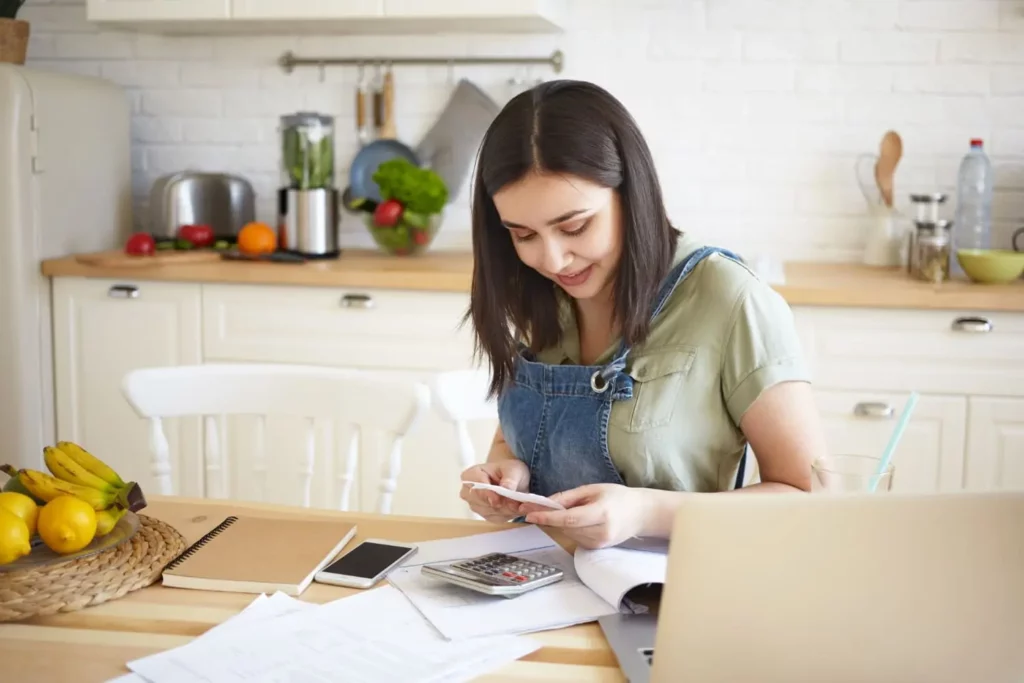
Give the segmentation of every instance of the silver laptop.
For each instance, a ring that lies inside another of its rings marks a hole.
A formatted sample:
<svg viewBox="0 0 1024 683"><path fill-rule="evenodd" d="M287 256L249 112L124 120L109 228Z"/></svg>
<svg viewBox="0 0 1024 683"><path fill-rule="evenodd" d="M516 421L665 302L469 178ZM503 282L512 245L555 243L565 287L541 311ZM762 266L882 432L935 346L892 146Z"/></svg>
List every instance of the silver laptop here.
<svg viewBox="0 0 1024 683"><path fill-rule="evenodd" d="M625 675L633 683L744 681L799 683L911 683L1019 683L1024 680L1024 492L962 493L938 494L830 495L692 495L681 503L674 526L666 582L657 615L615 615L599 621Z"/></svg>

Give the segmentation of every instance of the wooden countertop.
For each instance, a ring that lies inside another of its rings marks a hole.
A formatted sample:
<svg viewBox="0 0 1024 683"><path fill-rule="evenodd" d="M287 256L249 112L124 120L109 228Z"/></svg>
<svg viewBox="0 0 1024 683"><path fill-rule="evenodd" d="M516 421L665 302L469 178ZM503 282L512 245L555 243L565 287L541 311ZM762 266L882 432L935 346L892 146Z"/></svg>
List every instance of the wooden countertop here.
<svg viewBox="0 0 1024 683"><path fill-rule="evenodd" d="M303 264L239 261L228 261L215 258L202 262L159 265L133 265L141 262L125 257L125 266L99 266L83 263L71 256L42 262L42 274L54 277L120 278L137 281L156 281L372 288L451 292L469 292L473 262L471 253L462 251L444 252L430 252L414 257L392 257L381 252L366 250L346 250L339 258L326 260L311 260ZM112 256L120 252L106 252Z"/></svg>
<svg viewBox="0 0 1024 683"><path fill-rule="evenodd" d="M213 261L198 263L126 267L100 267L81 263L73 256L42 262L42 273L47 276L109 278L142 281L150 280L165 281L397 289L449 292L469 292L472 273L472 255L467 252L431 252L415 257L391 257L375 251L348 250L335 260L295 264ZM1024 312L1024 279L1008 285L985 285L953 280L937 286L910 278L903 269L870 267L857 264L813 263L785 263L785 283L775 287L791 305Z"/></svg>
<svg viewBox="0 0 1024 683"><path fill-rule="evenodd" d="M182 645L242 610L256 596L244 594L165 588L158 583L119 599L74 612L0 625L0 666L3 680L24 683L100 683L130 672L124 665L129 660ZM294 516L343 519L358 524L357 539L376 537L410 542L460 536L513 527L476 521L374 515L234 502L153 496L143 513L167 522L179 530L191 544L227 514L254 513L263 516ZM540 680L550 683L625 682L615 659L596 622L575 627L529 634L541 642L542 648L478 680L487 683ZM352 594L355 590L313 583L300 599L322 604ZM562 542L571 551L571 542Z"/></svg>

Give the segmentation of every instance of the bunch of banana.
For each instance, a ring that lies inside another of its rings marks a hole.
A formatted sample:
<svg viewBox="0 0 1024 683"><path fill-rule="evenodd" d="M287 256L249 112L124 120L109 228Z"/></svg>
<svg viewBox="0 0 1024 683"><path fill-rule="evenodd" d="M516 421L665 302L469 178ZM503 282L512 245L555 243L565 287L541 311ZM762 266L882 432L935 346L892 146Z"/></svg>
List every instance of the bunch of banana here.
<svg viewBox="0 0 1024 683"><path fill-rule="evenodd" d="M128 510L136 511L145 507L146 503L140 487L136 482L126 482L110 467L78 445L67 441L61 441L57 445L44 448L44 463L52 474L30 469L16 469L9 465L0 466L0 470L11 476L12 489L19 488L43 504L61 495L71 495L89 504L97 513L98 524L96 534L100 536L108 533Z"/></svg>

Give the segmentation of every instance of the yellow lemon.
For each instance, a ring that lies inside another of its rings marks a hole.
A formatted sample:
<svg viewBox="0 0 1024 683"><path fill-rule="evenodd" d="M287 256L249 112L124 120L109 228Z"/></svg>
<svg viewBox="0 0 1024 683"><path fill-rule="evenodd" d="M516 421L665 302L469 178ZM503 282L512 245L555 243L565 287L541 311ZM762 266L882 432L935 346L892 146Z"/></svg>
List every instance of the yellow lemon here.
<svg viewBox="0 0 1024 683"><path fill-rule="evenodd" d="M38 507L34 500L28 496L24 494L16 492L0 492L0 508L3 508L19 517L25 522L28 527L30 536L36 533L38 513Z"/></svg>
<svg viewBox="0 0 1024 683"><path fill-rule="evenodd" d="M86 547L94 538L97 528L97 515L91 505L76 497L68 495L60 495L53 499L40 509L37 526L38 534L45 544L56 553L65 554L76 552Z"/></svg>
<svg viewBox="0 0 1024 683"><path fill-rule="evenodd" d="M31 550L29 528L22 519L0 507L0 565L8 564L30 553Z"/></svg>

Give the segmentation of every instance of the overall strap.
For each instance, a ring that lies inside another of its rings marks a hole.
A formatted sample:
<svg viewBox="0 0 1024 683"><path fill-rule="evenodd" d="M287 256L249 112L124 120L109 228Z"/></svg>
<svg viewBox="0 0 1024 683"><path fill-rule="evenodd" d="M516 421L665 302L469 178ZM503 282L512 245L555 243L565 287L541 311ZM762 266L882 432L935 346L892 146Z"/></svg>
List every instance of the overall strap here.
<svg viewBox="0 0 1024 683"><path fill-rule="evenodd" d="M682 280L686 278L696 266L706 258L714 254L720 254L737 261L741 261L740 257L728 250L717 247L705 246L694 251L687 256L671 270L662 285L660 290L651 315L652 320L660 314L669 298Z"/></svg>
<svg viewBox="0 0 1024 683"><path fill-rule="evenodd" d="M651 314L651 321L658 316L677 287L701 261L714 254L720 254L737 261L743 261L740 257L732 252L723 248L706 246L698 249L689 254L669 271L661 286ZM602 378L607 380L616 373L624 369L626 365L626 359L631 350L623 341L612 361L602 368L601 373Z"/></svg>

